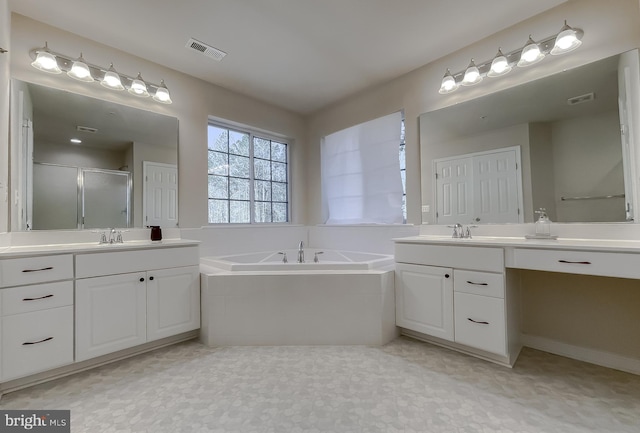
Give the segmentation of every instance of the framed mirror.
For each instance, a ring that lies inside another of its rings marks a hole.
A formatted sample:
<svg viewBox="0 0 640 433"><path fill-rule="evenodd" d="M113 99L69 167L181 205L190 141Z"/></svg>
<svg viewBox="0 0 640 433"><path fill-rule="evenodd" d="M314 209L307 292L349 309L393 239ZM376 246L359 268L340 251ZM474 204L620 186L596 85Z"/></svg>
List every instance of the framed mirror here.
<svg viewBox="0 0 640 433"><path fill-rule="evenodd" d="M482 97L421 115L419 119L422 174L423 204L431 204L436 209L423 222L445 224L455 221L463 224L478 223L504 223L498 216L485 212L489 202L513 206L514 219L507 222L533 222L535 209L545 208L553 222L621 222L634 220L636 186L633 180L634 152L630 131L638 126L632 111L640 96L632 83L638 81L638 49L628 52ZM481 185L486 179L483 169L475 161L486 160L485 155L516 148L520 154L512 167L517 167L520 184L495 181L495 187ZM438 170L445 166L466 173L443 187ZM454 162L454 168L441 162Z"/></svg>
<svg viewBox="0 0 640 433"><path fill-rule="evenodd" d="M37 230L145 227L151 225L174 227L178 225L177 164L178 122L176 118L14 79L12 83L12 96L11 123L16 132L12 135L11 160L11 190L14 196L11 202L11 229L15 231L24 230Z"/></svg>

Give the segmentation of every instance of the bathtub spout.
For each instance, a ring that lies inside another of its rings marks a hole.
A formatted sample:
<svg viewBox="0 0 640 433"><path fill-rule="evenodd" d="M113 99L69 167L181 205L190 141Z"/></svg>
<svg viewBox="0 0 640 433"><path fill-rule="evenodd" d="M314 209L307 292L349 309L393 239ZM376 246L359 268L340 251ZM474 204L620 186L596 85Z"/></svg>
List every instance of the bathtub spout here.
<svg viewBox="0 0 640 433"><path fill-rule="evenodd" d="M304 245L303 241L300 241L298 251L298 258L297 262L299 263L303 263L305 262L304 253Z"/></svg>

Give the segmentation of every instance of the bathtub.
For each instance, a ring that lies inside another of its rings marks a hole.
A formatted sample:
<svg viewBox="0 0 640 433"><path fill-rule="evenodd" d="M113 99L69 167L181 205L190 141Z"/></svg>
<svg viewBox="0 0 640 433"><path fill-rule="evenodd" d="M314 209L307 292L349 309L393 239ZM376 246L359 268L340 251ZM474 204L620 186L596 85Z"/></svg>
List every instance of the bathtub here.
<svg viewBox="0 0 640 433"><path fill-rule="evenodd" d="M383 345L396 337L393 256L360 252L325 250L305 248L305 263L296 263L298 250L286 250L288 263L281 262L283 255L276 251L201 258L202 322L200 337L203 343L210 346L262 345ZM315 253L321 251L318 264L313 261Z"/></svg>

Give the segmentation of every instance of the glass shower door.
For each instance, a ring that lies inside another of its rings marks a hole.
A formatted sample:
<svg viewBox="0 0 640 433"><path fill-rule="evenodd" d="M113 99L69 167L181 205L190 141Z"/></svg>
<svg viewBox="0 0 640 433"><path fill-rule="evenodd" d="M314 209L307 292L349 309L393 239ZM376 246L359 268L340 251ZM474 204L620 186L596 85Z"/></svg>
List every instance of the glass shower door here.
<svg viewBox="0 0 640 433"><path fill-rule="evenodd" d="M82 173L82 210L83 216L82 220L84 229L113 227L120 228L130 227L130 192L131 188L130 173L117 171L85 169Z"/></svg>

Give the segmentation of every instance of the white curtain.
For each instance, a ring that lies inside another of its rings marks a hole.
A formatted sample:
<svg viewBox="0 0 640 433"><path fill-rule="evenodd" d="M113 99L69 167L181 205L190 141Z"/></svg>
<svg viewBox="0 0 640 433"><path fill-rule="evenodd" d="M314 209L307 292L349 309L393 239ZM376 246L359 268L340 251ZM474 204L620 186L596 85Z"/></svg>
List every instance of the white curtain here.
<svg viewBox="0 0 640 433"><path fill-rule="evenodd" d="M328 217L325 224L403 223L402 204L403 191L399 161L399 151L402 115L398 112L342 130L324 137L321 147L321 164L323 193Z"/></svg>

